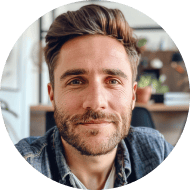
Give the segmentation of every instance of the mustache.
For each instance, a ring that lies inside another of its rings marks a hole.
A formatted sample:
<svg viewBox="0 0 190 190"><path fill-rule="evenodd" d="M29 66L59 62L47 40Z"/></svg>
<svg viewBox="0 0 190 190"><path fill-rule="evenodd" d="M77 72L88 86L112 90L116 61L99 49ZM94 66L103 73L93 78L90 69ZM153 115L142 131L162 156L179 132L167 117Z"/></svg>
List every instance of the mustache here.
<svg viewBox="0 0 190 190"><path fill-rule="evenodd" d="M78 125L82 123L87 123L92 120L105 120L109 122L111 122L115 124L117 124L122 121L120 119L116 114L109 114L99 111L94 111L90 109L89 109L83 114L77 114L73 116L72 116L66 120L68 121L74 124L74 125Z"/></svg>

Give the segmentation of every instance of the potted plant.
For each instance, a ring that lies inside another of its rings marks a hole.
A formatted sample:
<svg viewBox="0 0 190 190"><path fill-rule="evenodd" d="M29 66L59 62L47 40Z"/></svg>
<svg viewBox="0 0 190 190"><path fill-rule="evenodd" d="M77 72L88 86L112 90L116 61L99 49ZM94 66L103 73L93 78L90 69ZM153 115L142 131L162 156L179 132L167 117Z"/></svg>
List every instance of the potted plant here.
<svg viewBox="0 0 190 190"><path fill-rule="evenodd" d="M148 102L150 99L152 94L153 94L153 98L155 102L155 103L159 103L163 102L163 97L164 93L169 92L169 90L168 86L162 84L165 82L166 78L166 76L165 75L161 75L159 78L159 79L152 78L151 76L146 76L142 75L138 83L138 87L137 89L136 96L137 102L142 103L148 103Z"/></svg>
<svg viewBox="0 0 190 190"><path fill-rule="evenodd" d="M146 46L147 40L146 38L142 38L138 40L137 45L141 50L141 52L144 52L146 50Z"/></svg>
<svg viewBox="0 0 190 190"><path fill-rule="evenodd" d="M155 103L163 103L164 99L164 93L169 92L169 89L167 85L163 85L164 81L165 83L166 77L165 75L160 75L159 79L158 80L156 79L152 79L151 83L152 89L152 94L153 92L152 98L154 99Z"/></svg>
<svg viewBox="0 0 190 190"><path fill-rule="evenodd" d="M144 104L148 103L148 102L150 99L152 91L151 84L151 76L143 76L145 75L141 76L140 81L139 79L136 95L136 101L139 103L146 103Z"/></svg>

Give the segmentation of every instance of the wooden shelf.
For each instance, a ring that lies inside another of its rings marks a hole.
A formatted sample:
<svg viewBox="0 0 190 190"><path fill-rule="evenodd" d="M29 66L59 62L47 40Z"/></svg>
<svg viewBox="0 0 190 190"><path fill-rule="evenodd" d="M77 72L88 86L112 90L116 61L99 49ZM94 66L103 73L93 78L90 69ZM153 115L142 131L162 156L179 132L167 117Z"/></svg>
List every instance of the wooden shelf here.
<svg viewBox="0 0 190 190"><path fill-rule="evenodd" d="M144 107L148 109L149 111L156 112L156 111L163 112L167 111L167 112L184 111L189 111L189 105L176 105L170 106L160 103L162 104L157 103L159 104L146 104L136 103L136 106L140 107ZM50 105L37 105L35 106L31 106L30 109L32 111L40 111L47 112L54 111L52 106Z"/></svg>
<svg viewBox="0 0 190 190"><path fill-rule="evenodd" d="M49 112L54 111L52 106L50 105L37 105L33 106L30 106L30 111L40 111Z"/></svg>
<svg viewBox="0 0 190 190"><path fill-rule="evenodd" d="M166 105L162 103L150 104L146 104L136 103L136 106L143 107L147 108L148 110L153 112L156 111L162 112L167 111L173 112L176 111L189 111L189 105Z"/></svg>

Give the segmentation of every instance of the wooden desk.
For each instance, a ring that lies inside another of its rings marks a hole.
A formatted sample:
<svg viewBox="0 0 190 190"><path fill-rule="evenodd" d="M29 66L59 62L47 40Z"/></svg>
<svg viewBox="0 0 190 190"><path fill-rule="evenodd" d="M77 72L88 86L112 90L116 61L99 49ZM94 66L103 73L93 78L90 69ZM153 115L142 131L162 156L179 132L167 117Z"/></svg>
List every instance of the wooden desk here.
<svg viewBox="0 0 190 190"><path fill-rule="evenodd" d="M54 111L52 106L50 105L37 105L35 106L30 106L30 111L33 112L39 111L46 112Z"/></svg>
<svg viewBox="0 0 190 190"><path fill-rule="evenodd" d="M189 106L187 105L175 105L171 106L163 104L164 103L150 104L146 104L136 103L136 106L140 107L144 107L148 109L149 111L154 112L174 112L178 111L177 112L183 111L187 112L186 111L188 112L189 110Z"/></svg>

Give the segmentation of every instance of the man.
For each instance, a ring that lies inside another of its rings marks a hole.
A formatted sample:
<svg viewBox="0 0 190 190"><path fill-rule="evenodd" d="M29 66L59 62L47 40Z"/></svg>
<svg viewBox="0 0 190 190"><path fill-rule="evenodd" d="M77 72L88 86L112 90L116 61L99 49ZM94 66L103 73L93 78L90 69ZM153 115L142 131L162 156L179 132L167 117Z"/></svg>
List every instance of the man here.
<svg viewBox="0 0 190 190"><path fill-rule="evenodd" d="M126 21L122 13L116 9L110 9L97 5L87 5L76 11L64 13L55 19L48 32L46 38L45 57L49 70L50 82L48 85L48 93L54 109L54 115L56 126L45 134L45 136L38 138L29 138L21 140L16 146L19 151L31 165L43 174L52 179L58 182L72 187L84 189L106 189L125 185L143 177L157 167L167 156L172 151L172 146L164 140L163 136L158 131L143 127L135 127L130 126L132 111L135 105L135 94L137 87L136 77L137 73L137 68L140 57L140 50L137 45L137 39L133 38L133 33Z"/></svg>

